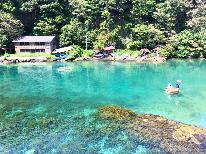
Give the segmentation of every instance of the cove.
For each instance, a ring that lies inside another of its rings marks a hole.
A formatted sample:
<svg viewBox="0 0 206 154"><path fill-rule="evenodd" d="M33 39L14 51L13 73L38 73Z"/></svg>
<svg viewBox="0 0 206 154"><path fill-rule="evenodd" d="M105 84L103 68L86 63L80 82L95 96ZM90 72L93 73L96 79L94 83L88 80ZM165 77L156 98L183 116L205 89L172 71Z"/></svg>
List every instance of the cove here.
<svg viewBox="0 0 206 154"><path fill-rule="evenodd" d="M137 139L123 131L118 131L111 133L101 131L101 133L96 132L95 128L99 126L92 124L93 115L99 106L110 105L117 105L141 114L153 114L162 116L175 121L197 126L202 128L206 128L206 87L205 83L206 75L206 61L202 60L172 60L162 64L138 64L131 62L124 63L118 62L91 62L53 63L0 65L0 119L1 123L0 128L0 152L5 153L9 152L14 153L37 152L42 153L120 153L123 151L128 153L149 152L154 151L161 152L161 149L157 149L147 144L143 144ZM177 79L182 80L181 89L180 94L174 96L165 94L163 90L170 82L174 85ZM67 72L60 72L58 68L67 66L72 70Z"/></svg>

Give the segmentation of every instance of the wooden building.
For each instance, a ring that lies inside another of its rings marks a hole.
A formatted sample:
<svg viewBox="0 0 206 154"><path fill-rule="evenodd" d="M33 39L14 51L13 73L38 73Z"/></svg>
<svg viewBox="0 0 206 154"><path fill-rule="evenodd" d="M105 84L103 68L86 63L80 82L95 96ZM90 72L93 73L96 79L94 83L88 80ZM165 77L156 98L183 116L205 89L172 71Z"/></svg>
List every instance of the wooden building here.
<svg viewBox="0 0 206 154"><path fill-rule="evenodd" d="M22 36L24 37L20 37L13 41L15 48L15 52L18 53L47 53L49 54L56 49L56 41L55 36Z"/></svg>

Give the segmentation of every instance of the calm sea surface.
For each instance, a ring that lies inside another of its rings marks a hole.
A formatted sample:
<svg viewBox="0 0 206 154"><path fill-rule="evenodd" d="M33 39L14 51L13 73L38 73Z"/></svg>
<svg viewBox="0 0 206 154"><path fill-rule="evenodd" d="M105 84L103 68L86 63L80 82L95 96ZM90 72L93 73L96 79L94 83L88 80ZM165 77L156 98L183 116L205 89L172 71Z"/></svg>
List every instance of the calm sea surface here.
<svg viewBox="0 0 206 154"><path fill-rule="evenodd" d="M155 150L149 145L145 145L128 135L122 131L114 133L101 134L93 133L88 134L87 128L91 132L95 126L92 122L92 116L99 106L110 105L117 105L122 107L131 109L138 113L144 113L161 115L173 120L206 128L206 61L193 61L173 60L166 63L157 65L153 64L143 64L112 62L85 62L63 63L28 64L6 65L0 65L0 153L70 153L74 154L89 153L146 153ZM172 96L165 94L163 90L169 82L174 85L177 79L182 81L180 94ZM59 67L69 67L71 70L64 72L59 71Z"/></svg>

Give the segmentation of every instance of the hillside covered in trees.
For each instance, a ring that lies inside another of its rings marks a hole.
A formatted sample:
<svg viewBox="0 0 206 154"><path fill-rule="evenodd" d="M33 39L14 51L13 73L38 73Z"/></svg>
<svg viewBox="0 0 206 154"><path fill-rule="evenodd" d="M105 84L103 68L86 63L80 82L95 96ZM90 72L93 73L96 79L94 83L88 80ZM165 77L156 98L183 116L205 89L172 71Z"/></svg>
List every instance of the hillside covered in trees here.
<svg viewBox="0 0 206 154"><path fill-rule="evenodd" d="M92 49L96 48L101 49L108 45L115 45L118 49L139 50L146 48L150 50L158 49L161 54L167 57L185 58L190 57L194 58L201 57L206 57L206 2L203 0L105 0L21 0L1 0L0 7L0 47L11 47L12 45L11 41L17 37L23 35L56 35L59 41L59 46L78 45L85 49L86 45L85 40L88 39L88 49Z"/></svg>

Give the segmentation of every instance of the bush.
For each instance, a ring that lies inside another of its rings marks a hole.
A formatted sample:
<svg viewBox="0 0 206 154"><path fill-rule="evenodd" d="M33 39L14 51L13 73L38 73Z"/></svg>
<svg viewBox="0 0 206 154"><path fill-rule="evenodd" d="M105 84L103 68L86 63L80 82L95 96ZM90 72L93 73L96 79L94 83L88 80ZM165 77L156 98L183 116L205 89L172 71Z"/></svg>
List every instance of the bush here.
<svg viewBox="0 0 206 154"><path fill-rule="evenodd" d="M72 50L68 51L67 54L72 54L73 56L73 58L84 57L91 57L94 53L94 51L92 50L85 50L81 48L81 47L77 45L73 45L72 48Z"/></svg>
<svg viewBox="0 0 206 154"><path fill-rule="evenodd" d="M140 55L140 51L128 50L129 49L121 50L123 49L119 49L115 50L115 53L118 53L118 55L128 55L135 58L139 56Z"/></svg>
<svg viewBox="0 0 206 154"><path fill-rule="evenodd" d="M94 50L84 50L81 56L86 58L87 57L92 57L90 56L94 55Z"/></svg>
<svg viewBox="0 0 206 154"><path fill-rule="evenodd" d="M67 54L72 54L74 57L75 58L81 57L84 51L81 47L77 45L73 45L72 48L72 50L68 51Z"/></svg>
<svg viewBox="0 0 206 154"><path fill-rule="evenodd" d="M5 52L4 57L10 57L10 54L6 53Z"/></svg>
<svg viewBox="0 0 206 154"><path fill-rule="evenodd" d="M167 45L162 47L158 50L161 56L168 58L169 58L173 57L175 50L175 48L169 44Z"/></svg>
<svg viewBox="0 0 206 154"><path fill-rule="evenodd" d="M143 45L142 43L144 42L138 41L130 41L127 45L127 49L134 50L140 49Z"/></svg>

